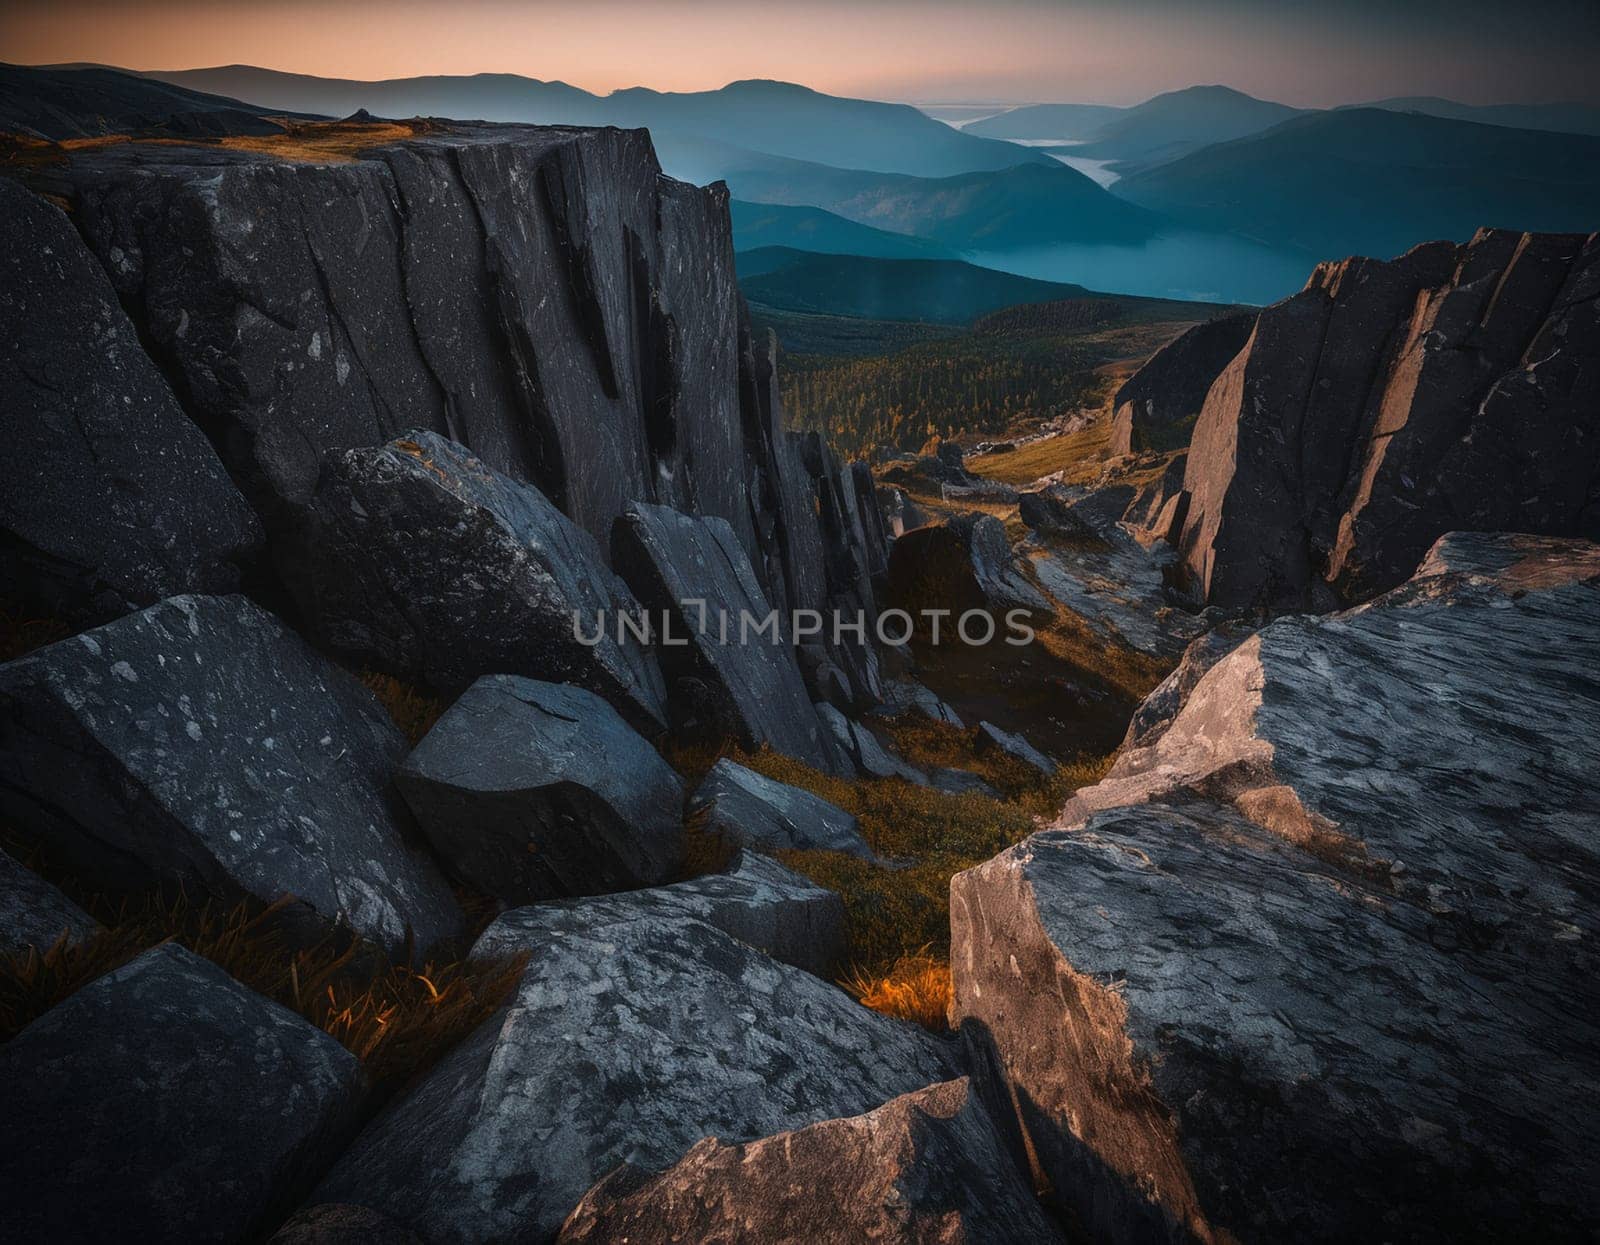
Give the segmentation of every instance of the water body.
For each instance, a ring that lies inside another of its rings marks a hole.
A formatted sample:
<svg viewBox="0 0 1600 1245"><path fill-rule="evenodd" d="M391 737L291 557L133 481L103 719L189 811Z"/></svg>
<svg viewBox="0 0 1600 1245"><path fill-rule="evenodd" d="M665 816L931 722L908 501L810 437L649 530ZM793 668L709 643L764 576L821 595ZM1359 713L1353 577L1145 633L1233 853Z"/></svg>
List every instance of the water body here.
<svg viewBox="0 0 1600 1245"><path fill-rule="evenodd" d="M968 252L962 257L975 264L1038 279L1076 283L1097 291L1196 301L1262 304L1272 303L1303 288L1315 261L1297 252L1279 250L1229 235L1174 229L1139 245L1074 244L1003 251Z"/></svg>

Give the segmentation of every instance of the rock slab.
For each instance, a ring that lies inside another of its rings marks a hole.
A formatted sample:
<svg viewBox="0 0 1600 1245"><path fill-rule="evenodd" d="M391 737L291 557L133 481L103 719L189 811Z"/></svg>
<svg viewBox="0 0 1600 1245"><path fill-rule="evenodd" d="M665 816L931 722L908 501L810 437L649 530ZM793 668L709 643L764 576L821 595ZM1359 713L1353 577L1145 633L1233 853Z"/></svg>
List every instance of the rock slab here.
<svg viewBox="0 0 1600 1245"><path fill-rule="evenodd" d="M725 758L716 762L692 797L689 813L702 819L703 830L762 851L821 850L842 852L869 860L874 858L855 816L808 791L777 781Z"/></svg>
<svg viewBox="0 0 1600 1245"><path fill-rule="evenodd" d="M392 779L406 743L373 696L264 610L242 597L181 596L0 666L0 811L88 887L118 893L159 885L272 902L290 893L322 921L341 923L395 953L412 937L419 951L459 931L462 916L444 880L423 853L409 842Z"/></svg>
<svg viewBox="0 0 1600 1245"><path fill-rule="evenodd" d="M339 652L448 691L460 690L480 675L504 673L578 684L607 699L642 730L659 730L665 723L664 685L653 654L618 623L621 616L639 614L638 602L609 568L600 544L535 489L496 472L459 445L433 433L414 431L385 445L329 453L312 498L296 510L295 539L283 545L282 572L319 637Z"/></svg>
<svg viewBox="0 0 1600 1245"><path fill-rule="evenodd" d="M590 1186L624 1159L654 1170L669 1166L706 1135L738 1142L865 1110L951 1074L944 1048L921 1030L863 1009L835 987L757 953L707 923L674 913L622 922L586 916L581 906L560 906L524 926L531 960L509 1004L451 1052L414 1088L369 1125L318 1190L319 1199L381 1207L433 1242L549 1241Z"/></svg>
<svg viewBox="0 0 1600 1245"><path fill-rule="evenodd" d="M0 1082L10 1117L0 1139L7 1198L7 1231L23 1241L166 1240L227 1243L256 1238L315 1180L353 1127L364 1080L358 1060L329 1035L237 983L219 968L174 944L164 944L84 986L0 1047Z"/></svg>
<svg viewBox="0 0 1600 1245"><path fill-rule="evenodd" d="M1277 1241L1579 1239L1593 1231L1597 1157L1595 917L1600 750L1590 727L1600 709L1600 545L1533 537L1445 537L1409 583L1366 606L1322 618L1283 618L1234 647L1196 681L1164 733L1123 753L1104 781L1075 795L1057 825L952 882L954 1018L1005 1075L1044 1176L1092 1232L1106 1239Z"/></svg>
<svg viewBox="0 0 1600 1245"><path fill-rule="evenodd" d="M581 688L506 675L480 677L444 715L401 766L395 781L424 832L453 873L479 890L513 904L555 896L599 894L662 882L676 871L682 859L684 785L669 765L607 702Z"/></svg>
<svg viewBox="0 0 1600 1245"><path fill-rule="evenodd" d="M595 1186L571 1215L558 1239L565 1244L631 1241L837 1240L945 1243L1004 1241L1048 1243L1064 1239L1044 1212L965 1077L904 1095L864 1115L814 1124L799 1130L734 1146L713 1137L699 1142L678 1163L656 1175L625 1166Z"/></svg>
<svg viewBox="0 0 1600 1245"><path fill-rule="evenodd" d="M96 623L182 592L229 592L239 585L239 567L261 541L260 523L231 481L206 437L181 411L166 381L143 349L106 276L61 210L6 177L0 182L0 425L9 465L0 478L0 576L17 605Z"/></svg>

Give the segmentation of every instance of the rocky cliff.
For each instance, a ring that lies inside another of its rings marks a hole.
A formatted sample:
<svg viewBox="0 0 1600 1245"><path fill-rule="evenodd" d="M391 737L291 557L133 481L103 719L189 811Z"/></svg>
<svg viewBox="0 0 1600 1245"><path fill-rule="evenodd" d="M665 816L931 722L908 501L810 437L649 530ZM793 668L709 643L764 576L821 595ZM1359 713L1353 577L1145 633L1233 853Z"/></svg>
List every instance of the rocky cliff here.
<svg viewBox="0 0 1600 1245"><path fill-rule="evenodd" d="M318 635L359 659L415 677L438 667L423 656L401 661L377 636L364 646L323 607L323 590L349 568L319 565L330 517L318 506L346 453L427 431L463 446L491 471L536 490L608 551L612 524L633 501L727 522L770 603L779 610L871 607L867 550L846 546L883 529L875 513L862 524L855 481L828 455L807 451L783 429L768 343L753 341L734 273L725 188L697 188L664 177L644 131L415 124L406 140L362 148L358 133L335 159L309 161L226 147L122 144L81 152L63 166L35 170L34 186L59 195L184 410L205 433L266 528L268 552ZM849 704L871 704L879 692L871 648L845 643L825 655Z"/></svg>
<svg viewBox="0 0 1600 1245"><path fill-rule="evenodd" d="M1251 1241L1582 1239L1597 1175L1594 959L1598 752L1590 726L1600 709L1600 545L1535 537L1450 535L1408 583L1364 607L1322 618L1283 618L1238 645L1187 688L1170 720L1125 749L1106 779L1071 799L1056 826L952 881L954 1015L1006 1085L1043 1177L1101 1239Z"/></svg>
<svg viewBox="0 0 1600 1245"><path fill-rule="evenodd" d="M1261 312L1239 351L1206 356L1182 338L1130 382L1133 398L1163 379L1168 395L1196 386L1195 369L1209 363L1212 376L1188 446L1181 525L1172 537L1180 555L1177 579L1194 601L1225 606L1326 607L1369 598L1407 578L1439 535L1457 530L1596 536L1600 524L1600 236L1482 231L1466 246L1430 243L1389 262L1358 258L1319 265L1302 292Z"/></svg>

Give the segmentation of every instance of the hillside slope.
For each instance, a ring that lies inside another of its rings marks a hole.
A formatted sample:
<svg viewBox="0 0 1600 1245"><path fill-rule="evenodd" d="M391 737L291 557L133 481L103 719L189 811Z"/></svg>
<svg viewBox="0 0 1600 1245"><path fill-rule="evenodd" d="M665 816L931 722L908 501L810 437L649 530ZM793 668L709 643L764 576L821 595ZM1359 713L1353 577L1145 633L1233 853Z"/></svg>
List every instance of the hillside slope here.
<svg viewBox="0 0 1600 1245"><path fill-rule="evenodd" d="M1588 232L1600 226L1600 138L1499 127L1374 109L1313 113L1251 137L1215 146L1116 183L1115 192L1131 201L1200 227L1232 231L1271 244L1293 247L1313 255L1360 254L1387 257L1432 239L1468 240L1481 225L1523 230Z"/></svg>

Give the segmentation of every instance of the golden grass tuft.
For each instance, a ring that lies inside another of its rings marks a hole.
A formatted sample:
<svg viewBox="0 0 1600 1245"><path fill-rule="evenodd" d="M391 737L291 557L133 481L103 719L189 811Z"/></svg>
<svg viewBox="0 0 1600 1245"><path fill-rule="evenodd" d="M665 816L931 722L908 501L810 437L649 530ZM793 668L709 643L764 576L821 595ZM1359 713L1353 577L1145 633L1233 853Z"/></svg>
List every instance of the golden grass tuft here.
<svg viewBox="0 0 1600 1245"><path fill-rule="evenodd" d="M11 661L28 653L71 636L75 630L63 620L42 616L19 607L0 605L0 664Z"/></svg>
<svg viewBox="0 0 1600 1245"><path fill-rule="evenodd" d="M364 670L357 675L361 682L375 694L395 724L414 748L437 722L447 707L445 702L412 684L378 671Z"/></svg>
<svg viewBox="0 0 1600 1245"><path fill-rule="evenodd" d="M334 1037L362 1061L379 1092L396 1088L430 1064L496 1010L518 980L524 958L425 964L420 970L389 964L379 951L335 930L308 944L290 938L291 896L272 904L205 902L151 896L125 902L100 934L74 945L64 937L48 948L0 958L0 1041L7 1040L76 990L160 944L172 941L211 961L252 990L295 1011Z"/></svg>
<svg viewBox="0 0 1600 1245"><path fill-rule="evenodd" d="M1097 478L1108 460L1111 440L1111 421L1108 409L1086 427L1075 432L1046 437L1004 453L973 456L967 460L967 468L977 476L1022 488L1043 476L1064 470L1066 483L1088 484Z"/></svg>
<svg viewBox="0 0 1600 1245"><path fill-rule="evenodd" d="M858 971L846 977L841 985L864 1006L884 1014L913 1022L935 1033L943 1033L949 1031L949 1011L953 995L951 969L947 960L932 955L926 947L915 953L901 956L885 974L877 975Z"/></svg>

